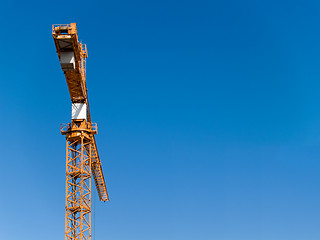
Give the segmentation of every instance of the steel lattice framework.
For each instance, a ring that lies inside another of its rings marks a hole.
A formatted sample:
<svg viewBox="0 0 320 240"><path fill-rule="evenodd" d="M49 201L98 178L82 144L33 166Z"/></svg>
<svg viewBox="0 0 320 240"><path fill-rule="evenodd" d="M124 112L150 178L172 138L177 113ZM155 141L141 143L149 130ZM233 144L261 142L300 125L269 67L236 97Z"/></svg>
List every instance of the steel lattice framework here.
<svg viewBox="0 0 320 240"><path fill-rule="evenodd" d="M91 240L91 178L93 178L101 201L108 201L109 199L104 178L94 135L97 134L97 125L91 122L91 118L86 85L86 66L87 50L86 45L79 43L78 38L76 24L72 22L69 26L68 24L53 25L52 32L59 59L66 78L67 83L72 103L72 118L71 123L61 125L61 133L66 136L66 185L65 230L65 240Z"/></svg>
<svg viewBox="0 0 320 240"><path fill-rule="evenodd" d="M65 231L66 235L66 239L86 239L86 240L90 239L91 233L91 156L91 146L93 142L91 138L80 130L74 129L67 134L67 148L66 171L66 227Z"/></svg>

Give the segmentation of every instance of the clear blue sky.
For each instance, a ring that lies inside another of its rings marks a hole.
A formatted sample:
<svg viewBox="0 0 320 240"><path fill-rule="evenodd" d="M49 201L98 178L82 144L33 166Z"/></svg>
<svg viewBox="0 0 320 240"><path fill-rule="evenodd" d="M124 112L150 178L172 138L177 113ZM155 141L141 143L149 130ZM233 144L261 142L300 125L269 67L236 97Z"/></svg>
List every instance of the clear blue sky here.
<svg viewBox="0 0 320 240"><path fill-rule="evenodd" d="M64 77L59 64L51 34L51 24L77 22L80 40L88 45L87 80L93 121L98 123L99 133L96 137L111 200L107 203L95 202L95 240L297 240L318 240L320 236L320 60L320 1L166 1L46 1L0 1L1 71L0 103L1 117L1 164L0 239L13 240L23 239L42 240L64 239L65 138L60 135L60 123L70 122L71 103Z"/></svg>

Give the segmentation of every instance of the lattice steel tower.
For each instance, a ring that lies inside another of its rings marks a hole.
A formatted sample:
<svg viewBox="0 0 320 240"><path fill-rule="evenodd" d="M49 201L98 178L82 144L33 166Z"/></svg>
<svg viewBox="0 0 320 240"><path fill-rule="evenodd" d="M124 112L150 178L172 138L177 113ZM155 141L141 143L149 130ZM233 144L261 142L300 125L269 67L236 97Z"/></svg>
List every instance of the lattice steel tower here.
<svg viewBox="0 0 320 240"><path fill-rule="evenodd" d="M91 118L86 83L86 67L87 49L85 44L81 44L78 39L76 23L67 24L53 25L52 32L57 52L61 65L61 67L64 72L70 95L72 104L72 115L71 123L61 125L61 133L66 136L66 179L65 224L65 240L91 240L91 177L94 178L100 201L107 201L109 200L100 160L98 153L94 135L97 134L97 125L91 122Z"/></svg>

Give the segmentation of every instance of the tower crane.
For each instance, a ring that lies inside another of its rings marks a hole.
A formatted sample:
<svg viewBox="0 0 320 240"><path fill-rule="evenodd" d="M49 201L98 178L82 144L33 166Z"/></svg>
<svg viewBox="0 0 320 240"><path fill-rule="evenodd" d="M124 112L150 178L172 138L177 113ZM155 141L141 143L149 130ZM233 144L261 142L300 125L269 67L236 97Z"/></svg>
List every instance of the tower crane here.
<svg viewBox="0 0 320 240"><path fill-rule="evenodd" d="M97 134L97 123L92 123L91 119L86 82L86 59L88 55L86 45L79 42L78 37L76 23L69 24L52 25L52 32L54 41L61 66L65 76L72 103L71 118L71 123L61 124L61 134L66 136L66 189L65 212L65 240L91 240L91 180L93 177L100 201L109 201L109 200L100 160L94 135Z"/></svg>

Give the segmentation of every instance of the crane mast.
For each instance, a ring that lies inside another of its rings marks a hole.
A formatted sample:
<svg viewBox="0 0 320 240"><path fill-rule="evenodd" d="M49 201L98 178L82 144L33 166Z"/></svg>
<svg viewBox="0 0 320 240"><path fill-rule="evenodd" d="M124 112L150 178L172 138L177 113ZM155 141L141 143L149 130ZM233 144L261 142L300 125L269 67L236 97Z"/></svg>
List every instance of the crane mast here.
<svg viewBox="0 0 320 240"><path fill-rule="evenodd" d="M97 134L97 124L91 122L91 118L86 83L86 67L87 49L85 44L80 43L78 39L77 28L75 23L69 24L52 25L52 33L58 56L60 61L61 67L64 72L72 104L71 123L61 124L61 132L66 138L66 185L65 218L65 240L91 240L91 179L93 178L96 186L100 201L109 201L108 195L94 135Z"/></svg>

